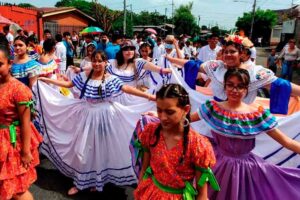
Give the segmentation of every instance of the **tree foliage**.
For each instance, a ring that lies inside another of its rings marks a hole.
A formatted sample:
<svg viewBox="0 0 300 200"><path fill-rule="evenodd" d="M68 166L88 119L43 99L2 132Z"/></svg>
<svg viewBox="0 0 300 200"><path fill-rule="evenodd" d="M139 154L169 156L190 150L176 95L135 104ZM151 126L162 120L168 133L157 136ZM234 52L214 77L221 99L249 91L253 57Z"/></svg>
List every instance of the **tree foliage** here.
<svg viewBox="0 0 300 200"><path fill-rule="evenodd" d="M123 13L119 11L114 11L110 9L105 6L103 6L96 1L98 0L94 0L92 1L93 7L92 7L93 9L95 18L97 21L100 26L101 24L101 26L105 32L110 32L113 26L113 24Z"/></svg>
<svg viewBox="0 0 300 200"><path fill-rule="evenodd" d="M175 33L179 35L182 34L189 34L193 35L199 32L200 29L198 25L197 24L195 17L193 16L191 11L192 11L193 4L194 3L190 2L189 3L185 5L181 5L178 9L175 10L174 19L173 19L175 27Z"/></svg>
<svg viewBox="0 0 300 200"><path fill-rule="evenodd" d="M252 40L254 40L259 37L263 37L263 38L267 39L270 37L271 29L276 25L277 21L277 15L274 11L268 10L263 10L259 9L255 12L253 30L252 36ZM236 26L240 29L242 29L246 31L246 32L250 32L251 28L252 16L252 12L247 12L249 13L244 13L242 17L239 17L236 23Z"/></svg>
<svg viewBox="0 0 300 200"><path fill-rule="evenodd" d="M29 3L19 3L18 6L20 7L27 8L31 7L35 8L36 7Z"/></svg>
<svg viewBox="0 0 300 200"><path fill-rule="evenodd" d="M92 10L93 6L92 2L90 2L83 0L60 0L62 1L58 1L55 5L55 7L74 7L91 16L94 17L93 8Z"/></svg>

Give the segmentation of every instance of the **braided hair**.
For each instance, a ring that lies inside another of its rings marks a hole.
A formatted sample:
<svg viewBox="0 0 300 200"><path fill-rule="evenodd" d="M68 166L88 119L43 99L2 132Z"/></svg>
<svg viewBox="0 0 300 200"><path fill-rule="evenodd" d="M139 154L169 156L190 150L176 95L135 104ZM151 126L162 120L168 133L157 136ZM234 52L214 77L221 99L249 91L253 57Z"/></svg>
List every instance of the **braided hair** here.
<svg viewBox="0 0 300 200"><path fill-rule="evenodd" d="M189 97L187 92L181 85L177 84L166 84L168 85L163 85L161 89L156 93L156 99L173 98L174 98L178 99L177 106L182 108L186 106L186 105L190 105L190 102ZM179 160L180 163L183 163L185 155L187 150L188 138L190 127L190 126L188 122L184 127L183 144L183 152L182 156ZM152 147L156 146L160 137L160 132L162 128L161 124L159 124L159 125L155 131L154 136L155 134L155 142L151 145ZM186 116L187 120L190 121L190 111Z"/></svg>

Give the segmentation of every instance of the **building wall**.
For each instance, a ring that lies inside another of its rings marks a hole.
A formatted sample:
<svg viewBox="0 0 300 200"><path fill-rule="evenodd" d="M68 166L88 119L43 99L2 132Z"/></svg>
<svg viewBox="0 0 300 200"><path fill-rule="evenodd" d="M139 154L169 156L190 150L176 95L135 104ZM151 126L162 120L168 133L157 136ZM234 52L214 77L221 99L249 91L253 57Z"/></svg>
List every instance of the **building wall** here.
<svg viewBox="0 0 300 200"><path fill-rule="evenodd" d="M88 20L81 17L77 14L77 15L74 13L65 13L57 15L53 16L45 17L43 19L44 22L57 22L58 25L63 25L68 26L72 25L73 26L87 26L89 25L89 21Z"/></svg>
<svg viewBox="0 0 300 200"><path fill-rule="evenodd" d="M70 12L72 13L65 13L53 16L45 17L43 19L43 27L48 29L55 34L58 33L62 33L66 31L70 32L74 31L78 32L85 28L86 27L88 27L90 22L88 19L80 17L82 16L80 15L75 12Z"/></svg>
<svg viewBox="0 0 300 200"><path fill-rule="evenodd" d="M4 17L16 23L21 26L24 30L36 32L34 33L39 34L39 26L42 24L39 24L38 17L38 12L35 10L30 9L26 8L23 8L15 6L0 6L0 14ZM0 26L2 32L2 27L6 25L1 24Z"/></svg>

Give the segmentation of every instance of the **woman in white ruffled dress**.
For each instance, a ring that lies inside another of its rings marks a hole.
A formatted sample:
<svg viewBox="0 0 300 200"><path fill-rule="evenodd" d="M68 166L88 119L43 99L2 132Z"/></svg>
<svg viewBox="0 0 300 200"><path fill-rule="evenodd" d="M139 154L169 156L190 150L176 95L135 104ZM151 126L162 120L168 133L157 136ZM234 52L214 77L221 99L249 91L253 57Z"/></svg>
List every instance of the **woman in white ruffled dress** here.
<svg viewBox="0 0 300 200"><path fill-rule="evenodd" d="M151 95L124 84L119 78L106 72L106 55L102 52L95 52L92 57L92 65L93 69L89 72L82 72L75 77L72 81L60 81L42 77L34 89L38 97L38 104L37 108L43 117L41 119L44 141L41 146L41 152L46 155L63 174L73 179L74 186L68 192L69 196L75 194L80 190L90 188L94 191L102 191L105 184L110 183L118 185L128 185L135 184L137 181L131 165L131 158L129 148L129 142L136 123L140 116L140 112L122 105L113 100L124 92L139 96L148 99L147 101L156 99ZM74 87L77 98L73 99L67 98L55 91L44 82L53 84L64 87Z"/></svg>
<svg viewBox="0 0 300 200"><path fill-rule="evenodd" d="M148 75L151 71L162 74L168 74L172 71L169 69L161 68L155 65L154 64L143 59L135 59L135 46L129 41L125 41L121 46L121 50L117 54L115 59L109 60L110 64L107 69L109 73L118 77L125 83L136 88L143 89L143 79L147 78ZM148 103L144 99L128 94L123 94L114 99L124 105L138 105ZM153 108L155 106L153 103ZM143 110L146 111L148 110Z"/></svg>

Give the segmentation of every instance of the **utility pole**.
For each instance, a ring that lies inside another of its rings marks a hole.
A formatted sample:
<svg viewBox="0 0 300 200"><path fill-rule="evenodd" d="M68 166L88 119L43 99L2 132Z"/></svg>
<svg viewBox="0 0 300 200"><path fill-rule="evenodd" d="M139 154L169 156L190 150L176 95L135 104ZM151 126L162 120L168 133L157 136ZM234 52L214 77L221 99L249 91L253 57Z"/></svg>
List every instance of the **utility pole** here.
<svg viewBox="0 0 300 200"><path fill-rule="evenodd" d="M167 8L165 8L165 14L164 25L164 36L166 36L166 31L165 30L166 30L167 16Z"/></svg>
<svg viewBox="0 0 300 200"><path fill-rule="evenodd" d="M124 15L123 28L123 34L126 35L126 13L127 15L126 10L126 0L124 0Z"/></svg>
<svg viewBox="0 0 300 200"><path fill-rule="evenodd" d="M131 24L133 20L133 15L132 4L130 4L131 16Z"/></svg>
<svg viewBox="0 0 300 200"><path fill-rule="evenodd" d="M252 14L252 19L251 24L250 35L249 36L252 41L253 28L255 16L256 4L256 0L254 0Z"/></svg>
<svg viewBox="0 0 300 200"><path fill-rule="evenodd" d="M198 25L200 28L200 21L201 17L202 16L198 15Z"/></svg>
<svg viewBox="0 0 300 200"><path fill-rule="evenodd" d="M172 0L172 5L171 3L172 7L172 33L174 36L174 0Z"/></svg>

